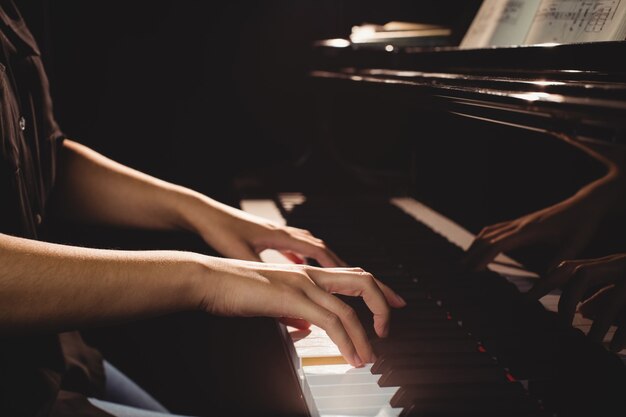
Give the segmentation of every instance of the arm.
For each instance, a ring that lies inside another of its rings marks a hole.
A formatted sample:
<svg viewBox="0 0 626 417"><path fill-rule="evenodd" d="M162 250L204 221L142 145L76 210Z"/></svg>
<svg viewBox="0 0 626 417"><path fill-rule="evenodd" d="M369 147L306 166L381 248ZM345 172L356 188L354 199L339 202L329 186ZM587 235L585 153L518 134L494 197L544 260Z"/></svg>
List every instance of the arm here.
<svg viewBox="0 0 626 417"><path fill-rule="evenodd" d="M83 248L41 242L0 234L0 337L17 334L51 332L136 319L180 311L197 309L219 315L287 317L307 320L325 329L350 364L358 366L374 358L366 335L353 310L331 293L362 296L374 314L374 327L380 337L388 333L389 305L399 307L405 304L398 296L363 270L343 268L325 269L299 265L276 265L210 257L186 252L166 251L118 251Z"/></svg>
<svg viewBox="0 0 626 417"><path fill-rule="evenodd" d="M606 167L605 175L581 188L576 194L565 200L556 204L513 220L485 227L478 235L476 239L468 250L465 261L468 266L475 269L483 269L500 253L538 243L550 243L559 247L551 266L556 266L560 261L574 257L583 249L595 232L600 221L612 210L624 207L626 199L626 175L624 171L626 156L624 149L602 145L584 144L564 137L562 138L600 162Z"/></svg>
<svg viewBox="0 0 626 417"><path fill-rule="evenodd" d="M183 187L168 183L119 164L78 143L66 139L62 154L62 166L56 191L55 206L57 213L73 220L154 229L184 229L199 234L210 245L227 257L259 261L258 253L269 248L280 250L292 259L299 260L302 256L314 258L322 265L331 267L345 265L323 242L304 230L278 225L220 203L206 196Z"/></svg>

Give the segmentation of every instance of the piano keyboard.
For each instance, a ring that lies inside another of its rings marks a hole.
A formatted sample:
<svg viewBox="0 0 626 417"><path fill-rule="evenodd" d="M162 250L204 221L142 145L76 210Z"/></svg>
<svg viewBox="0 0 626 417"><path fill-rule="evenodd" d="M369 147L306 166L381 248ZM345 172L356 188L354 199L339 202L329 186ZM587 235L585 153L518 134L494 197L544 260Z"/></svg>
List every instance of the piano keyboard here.
<svg viewBox="0 0 626 417"><path fill-rule="evenodd" d="M392 224L371 223L367 213L358 213L360 206L370 212L370 201L348 202L345 208L340 200L334 208L329 201L308 202L301 194L283 194L279 197L282 212L272 200L243 200L240 206L246 211L285 224L284 212L292 225L307 228L324 239L349 263L365 267L401 294L410 303L406 309L394 313L390 340L372 340L379 360L374 364L356 370L346 364L334 345L322 330L313 326L311 333L291 331L294 346L302 365L304 389L310 395L310 415L331 416L347 415L362 416L535 416L552 415L551 408L578 416L576 408L565 406L560 390L549 381L557 371L562 372L562 363L537 366L551 359L550 347L546 344L546 353L540 352L529 331L514 313L499 315L497 311L511 309L509 297L529 289L536 276L505 255L500 255L489 267L515 286L499 284L490 296L502 294L504 301L486 300L481 286L472 279L446 278L456 274L447 268L475 239L470 232L412 198L394 198L378 208L386 215L391 215ZM556 323L540 317L540 342L555 339L558 346L565 340L578 341L575 336L563 331ZM558 291L540 300L546 309L555 312L558 301ZM276 251L267 251L260 255L265 262L289 262ZM361 304L351 301L368 327L372 320ZM365 221L366 227L388 239L381 245L358 223ZM577 315L574 324L586 333L591 322ZM426 237L424 242L414 238L406 229L413 227ZM479 274L476 279L491 285L495 274ZM521 333L531 335L526 338L514 334L510 324L521 327ZM393 239L401 241L391 251L383 244ZM624 383L623 370L619 370L615 380ZM542 394L551 397L544 408ZM504 333L507 337L493 336L489 332ZM357 210L353 216L345 216L348 210ZM406 221L411 218L415 220L408 228ZM541 312L530 309L538 318ZM404 264L408 260L418 266Z"/></svg>

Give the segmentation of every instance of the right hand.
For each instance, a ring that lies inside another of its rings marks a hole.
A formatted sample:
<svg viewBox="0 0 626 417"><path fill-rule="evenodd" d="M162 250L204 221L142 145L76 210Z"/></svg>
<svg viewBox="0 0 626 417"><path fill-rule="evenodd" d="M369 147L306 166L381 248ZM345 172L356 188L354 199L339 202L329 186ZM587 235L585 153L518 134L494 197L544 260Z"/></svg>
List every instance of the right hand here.
<svg viewBox="0 0 626 417"><path fill-rule="evenodd" d="M357 367L375 360L374 354L365 332L353 309L331 293L362 297L374 316L374 328L377 336L384 337L388 334L390 307L404 307L407 303L388 287L360 268L319 268L303 265L268 264L228 259L209 258L205 261L206 271L212 280L201 279L200 305L202 309L213 314L231 316L264 316L280 318L303 319L324 329L348 362Z"/></svg>

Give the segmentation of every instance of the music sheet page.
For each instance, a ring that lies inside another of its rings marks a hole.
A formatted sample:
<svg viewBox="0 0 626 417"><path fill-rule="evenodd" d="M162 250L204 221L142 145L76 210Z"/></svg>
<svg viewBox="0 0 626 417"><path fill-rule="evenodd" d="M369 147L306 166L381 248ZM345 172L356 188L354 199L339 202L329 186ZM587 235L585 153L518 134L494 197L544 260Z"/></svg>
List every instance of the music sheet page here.
<svg viewBox="0 0 626 417"><path fill-rule="evenodd" d="M626 5L624 0L543 0L538 9L527 36L525 44L552 43L573 43L598 41L621 40L625 38L626 22Z"/></svg>
<svg viewBox="0 0 626 417"><path fill-rule="evenodd" d="M488 46L499 46L520 45L524 43L530 26L541 0L485 0L472 23L460 46L462 48L478 48Z"/></svg>

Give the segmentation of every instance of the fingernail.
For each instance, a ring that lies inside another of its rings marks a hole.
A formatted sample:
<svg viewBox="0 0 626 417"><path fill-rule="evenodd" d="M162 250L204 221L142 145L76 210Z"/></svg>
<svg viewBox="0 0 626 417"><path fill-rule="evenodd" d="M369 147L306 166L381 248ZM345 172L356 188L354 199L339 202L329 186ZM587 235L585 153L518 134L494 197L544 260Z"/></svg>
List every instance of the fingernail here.
<svg viewBox="0 0 626 417"><path fill-rule="evenodd" d="M381 331L380 337L384 338L388 337L389 333L389 325L387 324Z"/></svg>
<svg viewBox="0 0 626 417"><path fill-rule="evenodd" d="M358 354L359 353L355 353L353 359L355 368L356 367L363 367L364 364L362 360Z"/></svg>
<svg viewBox="0 0 626 417"><path fill-rule="evenodd" d="M395 293L396 299L403 305L401 306L406 306L407 304L407 303L400 295L396 294Z"/></svg>

